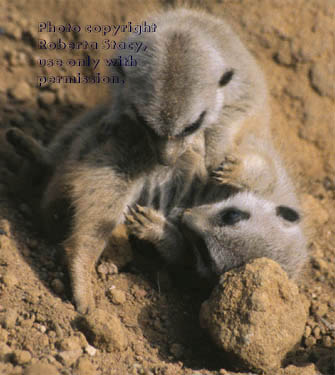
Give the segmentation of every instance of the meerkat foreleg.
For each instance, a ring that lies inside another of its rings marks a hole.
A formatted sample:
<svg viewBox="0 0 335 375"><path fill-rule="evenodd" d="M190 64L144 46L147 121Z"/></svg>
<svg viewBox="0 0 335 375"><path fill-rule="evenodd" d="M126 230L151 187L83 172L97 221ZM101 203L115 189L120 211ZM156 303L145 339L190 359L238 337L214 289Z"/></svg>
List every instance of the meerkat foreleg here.
<svg viewBox="0 0 335 375"><path fill-rule="evenodd" d="M140 239L145 240L153 244L163 259L169 264L178 264L182 263L187 251L183 236L175 224L158 211L151 208L136 205L135 208L130 208L125 221L128 229L128 233L133 235Z"/></svg>
<svg viewBox="0 0 335 375"><path fill-rule="evenodd" d="M276 170L274 164L269 155L261 152L253 151L249 152L241 153L237 155L226 155L220 166L212 172L212 176L217 183L230 185L240 190L249 190L257 193L264 194L271 193L273 190L277 181Z"/></svg>
<svg viewBox="0 0 335 375"><path fill-rule="evenodd" d="M212 177L217 183L230 185L235 187L238 189L244 189L248 187L242 182L238 172L241 168L241 161L233 155L226 155L224 160L217 169L212 171Z"/></svg>

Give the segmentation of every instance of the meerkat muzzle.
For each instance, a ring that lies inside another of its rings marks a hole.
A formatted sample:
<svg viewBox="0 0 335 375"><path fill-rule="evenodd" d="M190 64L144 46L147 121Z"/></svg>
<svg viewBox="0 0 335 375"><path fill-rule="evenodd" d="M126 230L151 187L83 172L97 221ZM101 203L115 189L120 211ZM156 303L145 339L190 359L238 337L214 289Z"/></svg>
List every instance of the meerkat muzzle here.
<svg viewBox="0 0 335 375"><path fill-rule="evenodd" d="M159 163L165 166L170 166L174 165L179 157L184 152L184 148L183 143L181 140L171 139L171 138L163 142L162 142L158 145L157 150L157 154Z"/></svg>

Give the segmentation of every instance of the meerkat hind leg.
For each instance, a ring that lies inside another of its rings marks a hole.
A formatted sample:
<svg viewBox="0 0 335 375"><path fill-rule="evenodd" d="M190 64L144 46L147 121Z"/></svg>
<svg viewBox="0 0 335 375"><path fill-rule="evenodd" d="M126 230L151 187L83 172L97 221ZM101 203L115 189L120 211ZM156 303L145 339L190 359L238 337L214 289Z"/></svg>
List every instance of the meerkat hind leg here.
<svg viewBox="0 0 335 375"><path fill-rule="evenodd" d="M74 299L77 311L83 314L89 313L93 310L95 305L93 295L91 282L92 280L92 274L96 262L103 250L106 243L104 240L92 235L81 235L80 239L76 236L75 241L77 242L75 247L67 240L65 244L65 250L67 254L68 262L72 285ZM70 239L74 242L74 237Z"/></svg>
<svg viewBox="0 0 335 375"><path fill-rule="evenodd" d="M92 272L98 259L103 251L112 232L115 226L124 221L124 213L128 204L132 204L136 198L137 194L132 185L128 181L118 176L111 168L108 172L99 170L88 167L80 169L77 167L75 176L70 173L67 177L71 183L70 196L74 210L71 226L71 234L63 243L68 258L70 275L72 280L73 293L78 312L85 313L94 309L94 303L91 283L92 279ZM47 202L48 208L52 202Z"/></svg>

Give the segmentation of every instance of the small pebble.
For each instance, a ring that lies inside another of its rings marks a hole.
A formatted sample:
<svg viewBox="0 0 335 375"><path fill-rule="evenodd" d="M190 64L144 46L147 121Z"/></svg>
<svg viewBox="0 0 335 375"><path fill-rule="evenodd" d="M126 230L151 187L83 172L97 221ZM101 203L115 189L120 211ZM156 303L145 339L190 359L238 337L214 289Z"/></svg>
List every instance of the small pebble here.
<svg viewBox="0 0 335 375"><path fill-rule="evenodd" d="M80 349L76 349L78 350L63 351L58 354L58 357L65 366L69 367L73 365L78 359L82 354L82 350Z"/></svg>
<svg viewBox="0 0 335 375"><path fill-rule="evenodd" d="M30 352L29 352L25 350L15 350L13 354L14 358L14 362L17 364L21 365L26 364L30 362L32 357L31 356Z"/></svg>
<svg viewBox="0 0 335 375"><path fill-rule="evenodd" d="M90 345L87 345L85 348L85 352L91 356L95 356L95 355L97 351L97 349Z"/></svg>
<svg viewBox="0 0 335 375"><path fill-rule="evenodd" d="M80 338L76 336L71 336L64 339L59 342L59 348L63 351L72 351L81 350L81 345Z"/></svg>
<svg viewBox="0 0 335 375"><path fill-rule="evenodd" d="M35 363L26 368L24 372L24 375L59 375L59 373L56 368L55 366L48 364L41 363L37 362L38 363Z"/></svg>
<svg viewBox="0 0 335 375"><path fill-rule="evenodd" d="M94 375L97 373L95 368L88 358L82 357L80 358L79 358L78 362L75 368L74 373L76 375Z"/></svg>
<svg viewBox="0 0 335 375"><path fill-rule="evenodd" d="M326 303L321 303L317 302L312 304L312 308L311 309L313 313L314 314L320 317L324 316L328 311L328 307Z"/></svg>
<svg viewBox="0 0 335 375"><path fill-rule="evenodd" d="M23 102L28 100L31 99L32 95L32 90L30 86L27 82L20 80L16 85L16 86L9 90L10 95L15 99L19 101L23 101Z"/></svg>
<svg viewBox="0 0 335 375"><path fill-rule="evenodd" d="M112 302L117 305L124 304L126 300L126 296L124 292L121 290L110 288L108 291L108 295L111 299Z"/></svg>
<svg viewBox="0 0 335 375"><path fill-rule="evenodd" d="M46 327L46 326L38 324L36 327L41 333L45 333L47 328Z"/></svg>
<svg viewBox="0 0 335 375"><path fill-rule="evenodd" d="M6 343L8 339L8 334L7 330L3 329L0 326L0 343Z"/></svg>
<svg viewBox="0 0 335 375"><path fill-rule="evenodd" d="M320 327L316 326L313 330L313 336L317 339L319 339L321 335L321 332Z"/></svg>
<svg viewBox="0 0 335 375"><path fill-rule="evenodd" d="M329 348L333 346L333 342L331 341L333 341L330 336L323 336L322 340L322 344L326 347Z"/></svg>
<svg viewBox="0 0 335 375"><path fill-rule="evenodd" d="M5 27L0 28L2 29L2 33L0 33L6 35L9 37L13 39L18 40L21 38L21 29L16 25L18 24L10 23L8 22L5 26Z"/></svg>
<svg viewBox="0 0 335 375"><path fill-rule="evenodd" d="M51 329L48 333L48 336L52 339L56 337L56 332L52 330Z"/></svg>
<svg viewBox="0 0 335 375"><path fill-rule="evenodd" d="M21 327L25 329L29 329L33 326L34 320L35 319L25 319L20 322Z"/></svg>
<svg viewBox="0 0 335 375"><path fill-rule="evenodd" d="M312 331L311 327L307 325L305 328L304 336L307 338L308 337L311 335Z"/></svg>
<svg viewBox="0 0 335 375"><path fill-rule="evenodd" d="M65 287L63 282L59 279L53 279L51 283L52 288L56 294L61 295L64 291Z"/></svg>
<svg viewBox="0 0 335 375"><path fill-rule="evenodd" d="M2 342L0 342L0 362L2 361L6 361L8 360L10 355L11 355L11 348L9 346Z"/></svg>
<svg viewBox="0 0 335 375"><path fill-rule="evenodd" d="M146 290L143 289L137 286L134 286L132 290L133 295L137 298L143 298L145 297L147 293Z"/></svg>
<svg viewBox="0 0 335 375"><path fill-rule="evenodd" d="M11 329L15 327L18 315L15 309L8 309L4 315L2 316L0 316L0 323L4 328Z"/></svg>
<svg viewBox="0 0 335 375"><path fill-rule="evenodd" d="M47 107L51 105L55 102L56 98L56 94L50 91L42 91L39 96L39 102L42 107Z"/></svg>
<svg viewBox="0 0 335 375"><path fill-rule="evenodd" d="M3 276L2 279L3 283L9 288L11 288L18 284L18 281L14 273L10 272L6 272Z"/></svg>
<svg viewBox="0 0 335 375"><path fill-rule="evenodd" d="M316 343L316 341L315 337L311 336L307 337L305 340L305 344L307 347L311 347L315 345Z"/></svg>

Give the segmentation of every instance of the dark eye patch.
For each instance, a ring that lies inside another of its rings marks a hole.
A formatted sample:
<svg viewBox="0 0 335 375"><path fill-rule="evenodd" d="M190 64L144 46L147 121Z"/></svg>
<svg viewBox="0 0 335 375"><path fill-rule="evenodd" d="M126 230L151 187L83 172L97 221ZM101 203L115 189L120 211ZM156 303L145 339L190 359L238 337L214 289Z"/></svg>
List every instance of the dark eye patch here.
<svg viewBox="0 0 335 375"><path fill-rule="evenodd" d="M191 125L185 128L180 135L181 136L185 136L189 135L193 133L200 128L201 125L205 116L206 112L207 111L203 111L197 120Z"/></svg>
<svg viewBox="0 0 335 375"><path fill-rule="evenodd" d="M227 85L231 80L234 74L234 70L230 70L226 72L225 72L222 76L219 82L219 84L221 87Z"/></svg>
<svg viewBox="0 0 335 375"><path fill-rule="evenodd" d="M295 210L286 206L279 206L276 208L276 212L277 216L281 216L284 219L290 222L295 222L299 220L300 218L300 217L299 213Z"/></svg>
<svg viewBox="0 0 335 375"><path fill-rule="evenodd" d="M232 226L236 224L242 220L248 220L250 217L250 213L243 211L240 210L234 207L230 207L223 210L219 215L219 220L220 226Z"/></svg>

